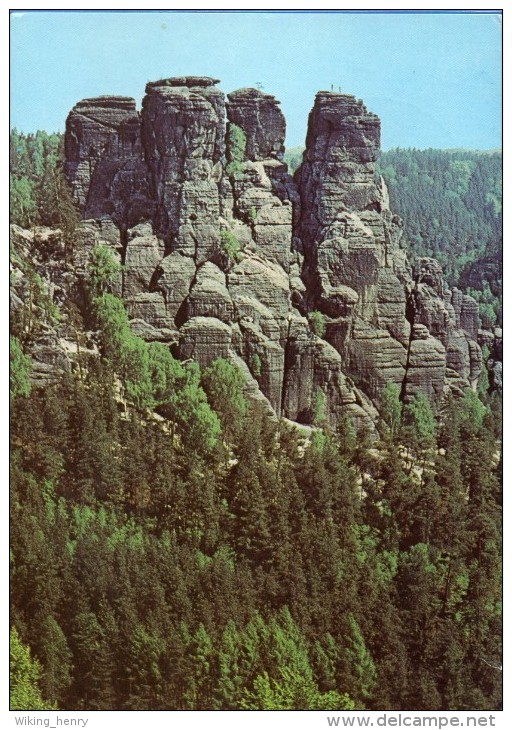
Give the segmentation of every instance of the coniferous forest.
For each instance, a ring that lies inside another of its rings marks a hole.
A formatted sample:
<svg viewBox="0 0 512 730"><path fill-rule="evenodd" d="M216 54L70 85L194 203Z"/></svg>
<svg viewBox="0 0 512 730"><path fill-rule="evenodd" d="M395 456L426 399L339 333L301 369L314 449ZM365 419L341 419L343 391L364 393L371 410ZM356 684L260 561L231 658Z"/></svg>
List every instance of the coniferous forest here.
<svg viewBox="0 0 512 730"><path fill-rule="evenodd" d="M356 431L348 418L332 427L319 402L312 428L301 429L271 415L244 393L244 377L233 363L219 357L202 370L193 362L180 362L161 342L147 342L132 330L124 303L112 287L120 264L100 245L88 263L73 301L51 297L43 279L47 261L70 256L79 217L62 172L62 145L58 135L13 133L11 137L12 222L28 231L47 225L62 232L44 251L28 235L10 250L15 272L10 344L11 432L11 709L126 710L354 710L494 710L501 706L501 651L501 397L483 371L478 388L449 399L436 415L421 393L404 405L397 386L386 385L376 426L378 437ZM499 268L501 252L500 159L497 155L399 150L386 153L380 163L396 210L404 217L409 241L418 254L438 257L454 285L478 293L481 314L489 328L501 322ZM33 384L30 352L33 342L48 330L65 330L75 343L75 367L44 388ZM450 194L438 194L441 179ZM475 274L480 265L489 279Z"/></svg>

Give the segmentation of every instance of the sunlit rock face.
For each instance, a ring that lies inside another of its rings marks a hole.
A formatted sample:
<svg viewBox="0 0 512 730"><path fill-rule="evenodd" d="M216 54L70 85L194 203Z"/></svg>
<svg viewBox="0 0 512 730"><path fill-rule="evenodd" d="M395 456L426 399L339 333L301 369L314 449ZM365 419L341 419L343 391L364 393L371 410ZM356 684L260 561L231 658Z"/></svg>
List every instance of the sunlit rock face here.
<svg viewBox="0 0 512 730"><path fill-rule="evenodd" d="M303 423L314 423L320 401L323 405L322 418L334 425L347 415L358 428L374 429L381 392L388 382L396 383L406 401L422 390L437 408L445 395L476 384L481 365L477 304L471 298L447 288L438 262L421 258L411 268L402 236L402 221L390 211L386 183L374 173L380 146L380 119L353 96L319 91L310 114L303 162L292 179L283 160L286 123L277 98L258 89L240 89L225 96L212 77L185 76L148 82L140 113L133 98L108 96L80 101L70 112L66 127L66 174L85 219L74 256L83 268L94 246L104 241L124 265L116 290L124 297L134 331L149 340L165 342L182 359L195 359L202 367L223 356L240 367L246 379L248 396L262 403L273 413ZM234 171L225 163L228 124L241 128L245 142L245 159Z"/></svg>

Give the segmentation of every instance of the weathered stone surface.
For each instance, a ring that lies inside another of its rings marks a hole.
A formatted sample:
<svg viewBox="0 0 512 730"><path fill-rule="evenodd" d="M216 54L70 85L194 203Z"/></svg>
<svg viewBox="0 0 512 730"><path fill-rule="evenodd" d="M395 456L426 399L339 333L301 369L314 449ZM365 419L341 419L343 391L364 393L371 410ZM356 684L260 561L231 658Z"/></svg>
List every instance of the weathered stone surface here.
<svg viewBox="0 0 512 730"><path fill-rule="evenodd" d="M32 360L32 365L30 375L30 380L35 387L45 387L59 380L63 374L71 372L72 368L72 364L68 353L63 347L60 339L57 334L53 332L42 335L30 346L30 353Z"/></svg>
<svg viewBox="0 0 512 730"><path fill-rule="evenodd" d="M379 204L381 196L375 183L375 162L380 142L380 123L378 117L368 112L361 102L348 95L319 92L309 118L304 161L297 173L297 180L302 202L299 234L307 252L313 255L315 242L326 238L322 230L333 223L340 212L362 210L373 204Z"/></svg>
<svg viewBox="0 0 512 730"><path fill-rule="evenodd" d="M304 162L295 176L301 200L299 224L297 228L305 258L303 273L310 308L319 309L330 318L327 323L327 337L342 356L343 367L359 374L356 352L362 356L361 373L373 398L387 377L381 373L385 357L392 357L391 349L400 354L392 379L398 383L400 372L403 378L403 350L409 339L410 326L406 318L406 297L404 285L400 278L405 268L404 254L400 249L401 229L400 221L389 212L389 197L383 180L375 178L375 163L380 137L380 123L375 115L368 113L362 102L346 95L320 92L310 115ZM356 318L370 325L364 337L365 344L349 345ZM386 338L387 355L377 357L372 342ZM379 375L369 375L375 368Z"/></svg>
<svg viewBox="0 0 512 730"><path fill-rule="evenodd" d="M189 251L185 246L193 244L195 250L205 225L209 227L209 238L215 234L220 209L217 180L218 174L215 164L222 155L224 135L223 96L221 92L212 90L211 86L193 85L193 80L180 87L176 84L184 79L169 79L164 83L147 84L142 110L142 139L145 157L148 168L151 193L157 204L156 223L158 229L168 240L170 248ZM185 239L181 229L187 225Z"/></svg>
<svg viewBox="0 0 512 730"><path fill-rule="evenodd" d="M464 295L462 298L462 302L460 316L460 327L469 335L471 339L476 341L478 336L479 321L478 306L477 302L470 296Z"/></svg>
<svg viewBox="0 0 512 730"><path fill-rule="evenodd" d="M231 336L231 327L217 319L213 317L196 317L187 321L179 330L180 339L179 346L180 359L192 359L198 363L201 368L207 367L217 357L227 358L230 352Z"/></svg>
<svg viewBox="0 0 512 730"><path fill-rule="evenodd" d="M381 268L378 273L377 296L377 323L380 329L387 329L391 336L398 340L401 344L406 345L410 337L410 322L405 318L406 306L406 293L403 285L400 281L395 273L389 268Z"/></svg>
<svg viewBox="0 0 512 730"><path fill-rule="evenodd" d="M358 300L354 307L358 315L372 321L376 314L376 308L378 273L382 260L374 237L370 229L364 225L356 214L341 214L339 222L329 227L328 237L319 243L316 252L316 274L319 280L319 296L324 310L332 293L336 296L341 287L349 287L358 294Z"/></svg>
<svg viewBox="0 0 512 730"><path fill-rule="evenodd" d="M183 76L148 82L140 116L133 101L119 96L80 101L68 118L66 171L85 213L95 219L82 224L75 256L78 275L85 278L92 247L104 242L124 264L123 287L133 330L149 341L178 342L180 357L196 359L203 367L219 356L240 364L246 378L248 392L276 414L310 425L319 402L325 401L325 419L333 425L346 414L360 427L372 427L382 390L388 382L396 382L407 400L422 389L436 408L444 395L475 385L482 365L479 341L492 344L492 357L501 354L501 333L479 334L478 306L472 298L446 287L439 262L423 256L411 270L402 240L403 223L391 210L385 181L374 173L380 141L380 121L359 100L344 94L320 92L311 111L303 163L292 180L282 159L285 124L277 99L259 90L241 89L225 97L211 77ZM247 141L247 160L235 171L225 170L226 110L228 121L243 128ZM324 315L325 340L314 335L306 316L316 309ZM221 232L228 231L235 237L239 251L227 253L228 236Z"/></svg>
<svg viewBox="0 0 512 730"><path fill-rule="evenodd" d="M352 340L354 325L354 320L352 312L342 316L338 316L334 318L328 317L325 318L325 338L341 355L344 371L348 371L350 359L349 352L349 347Z"/></svg>
<svg viewBox="0 0 512 730"><path fill-rule="evenodd" d="M475 388L477 387L478 382L483 366L483 358L481 349L477 342L469 338L467 339L468 343L470 366L470 370L468 378L471 386Z"/></svg>
<svg viewBox="0 0 512 730"><path fill-rule="evenodd" d="M272 191L281 201L289 201L296 209L297 218L299 217L300 201L300 195L292 176L288 172L288 168L287 164L277 159L266 159L261 162L266 175L270 179L272 187Z"/></svg>
<svg viewBox="0 0 512 730"><path fill-rule="evenodd" d="M497 392L501 393L503 388L503 369L502 362L497 360L495 362L494 360L490 362L490 381L492 386Z"/></svg>
<svg viewBox="0 0 512 730"><path fill-rule="evenodd" d="M460 377L470 380L471 360L469 344L467 336L461 329L451 329L446 352L446 363L447 367L457 372Z"/></svg>
<svg viewBox="0 0 512 730"><path fill-rule="evenodd" d="M349 344L349 358L350 371L356 376L364 391L368 393L372 399L378 402L380 394L387 383L392 382L401 385L404 379L407 360L407 353L406 348L385 330L376 328L371 326L363 320L357 320L354 326L353 337Z"/></svg>
<svg viewBox="0 0 512 730"><path fill-rule="evenodd" d="M241 352L253 376L257 381L261 390L268 399L277 415L281 414L285 353L278 341L265 335L258 323L251 321L249 317L243 317L239 323L242 339Z"/></svg>
<svg viewBox="0 0 512 730"><path fill-rule="evenodd" d="M225 111L225 100L224 95L216 86L220 81L211 77L199 76L183 76L181 77L173 77L153 82L148 82L146 89L147 94L160 87L181 87L187 88L192 92L202 96L210 102L214 108L218 118L217 131L214 148L214 152L213 157L214 161L218 161L224 153Z"/></svg>
<svg viewBox="0 0 512 730"><path fill-rule="evenodd" d="M424 257L416 261L413 272L414 278L417 284L424 284L434 291L438 297L443 297L444 289L444 283L442 267L434 258Z"/></svg>
<svg viewBox="0 0 512 730"><path fill-rule="evenodd" d="M162 79L152 82L148 82L146 86L146 90L149 88L154 88L163 86L178 87L191 87L189 88L197 87L206 88L220 83L220 80L205 76L181 76L177 77L173 77Z"/></svg>
<svg viewBox="0 0 512 730"><path fill-rule="evenodd" d="M414 301L414 322L425 325L431 334L436 337L446 346L450 330L453 326L453 313L449 311L444 299L440 297L430 285L420 283L416 285L413 293Z"/></svg>
<svg viewBox="0 0 512 730"><path fill-rule="evenodd" d="M482 349L486 346L489 356L486 363L483 362L483 351L482 354L482 368L486 367L489 374L489 381L492 387L501 392L502 384L502 366L501 362L503 358L503 344L501 327L495 327L493 331L489 330L478 330L478 343Z"/></svg>
<svg viewBox="0 0 512 730"><path fill-rule="evenodd" d="M243 391L246 398L251 402L256 403L261 406L271 420L277 421L276 413L270 402L263 394L258 382L253 375L245 360L230 349L227 359L241 371L244 376L244 387Z"/></svg>
<svg viewBox="0 0 512 730"><path fill-rule="evenodd" d="M446 367L446 352L441 342L429 334L427 328L423 325L413 325L413 336L408 353L407 368L404 384L404 393L406 402L416 395L420 390L424 392L434 406L438 406L443 395Z"/></svg>
<svg viewBox="0 0 512 730"><path fill-rule="evenodd" d="M302 281L301 273L303 261L303 257L299 252L294 251L290 258L289 276L290 286L292 293L292 301L294 301L294 293L301 296L306 292L306 287L303 280Z"/></svg>
<svg viewBox="0 0 512 730"><path fill-rule="evenodd" d="M156 341L171 344L177 344L179 340L178 330L165 327L159 328L153 326L143 319L130 319L130 327L133 333L148 342L152 342Z"/></svg>
<svg viewBox="0 0 512 730"><path fill-rule="evenodd" d="M312 334L306 319L294 315L290 323L290 331L286 347L286 361L283 397L283 415L292 420L308 424L312 423L315 416L315 409L318 405L318 397L321 392L325 400L325 413L321 414L333 425L337 423L341 417L349 416L358 428L367 428L373 432L372 415L376 417L376 412L364 407L363 401L349 384L341 369L341 358L338 352L326 342Z"/></svg>
<svg viewBox="0 0 512 730"><path fill-rule="evenodd" d="M254 296L234 292L233 295L233 301L235 308L235 316L238 322L253 322L258 325L265 337L278 343L282 342L282 337L283 317L281 316L270 307L264 305Z"/></svg>
<svg viewBox="0 0 512 730"><path fill-rule="evenodd" d="M228 120L242 128L247 138L246 155L249 160L262 160L272 157L282 158L284 151L284 142L286 131L285 119L279 107L279 103L275 97L260 90L249 88L243 88L228 94L227 114Z"/></svg>
<svg viewBox="0 0 512 730"><path fill-rule="evenodd" d="M255 300L271 311L273 317L278 323L280 331L280 339L283 344L287 336L288 318L290 307L290 294L289 281L287 275L279 265L264 259L256 255L247 255L228 273L228 287L237 307L241 297Z"/></svg>
<svg viewBox="0 0 512 730"><path fill-rule="evenodd" d="M233 189L230 181L227 176L223 176L219 183L219 212L222 219L228 224L233 220L234 204L234 198Z"/></svg>
<svg viewBox="0 0 512 730"><path fill-rule="evenodd" d="M493 357L494 359L502 361L503 359L503 336L501 327L495 327L494 330L495 342L494 340Z"/></svg>
<svg viewBox="0 0 512 730"><path fill-rule="evenodd" d="M123 295L128 297L141 292L148 291L156 268L164 254L164 245L162 240L153 235L151 226L147 224L142 224L128 231L128 239L125 252L123 287Z"/></svg>
<svg viewBox="0 0 512 730"><path fill-rule="evenodd" d="M291 321L289 334L286 344L285 374L284 383L283 415L292 420L308 424L312 422L313 414L313 379L315 356L315 347L316 339L309 329L307 321L303 318L295 317Z"/></svg>
<svg viewBox="0 0 512 730"><path fill-rule="evenodd" d="M174 319L171 312L166 306L165 299L161 292L156 291L154 292L139 293L125 298L126 309L130 317L143 320L156 329L175 330Z"/></svg>
<svg viewBox="0 0 512 730"><path fill-rule="evenodd" d="M181 226L177 237L171 247L173 252L181 253L192 258L197 266L211 258L216 259L219 255L219 232L217 226L209 225L188 223Z"/></svg>
<svg viewBox="0 0 512 730"><path fill-rule="evenodd" d="M194 317L214 317L226 323L233 321L234 317L234 306L226 285L226 275L214 263L208 262L198 268L186 304L186 311L187 319Z"/></svg>
<svg viewBox="0 0 512 730"><path fill-rule="evenodd" d="M76 270L80 271L88 266L89 258L93 248L97 245L102 245L110 248L119 262L122 258L123 250L119 228L112 220L104 218L96 220L83 220L77 228L74 234L75 242L72 261ZM121 277L119 277L119 282L116 282L116 290L121 291Z"/></svg>
<svg viewBox="0 0 512 730"><path fill-rule="evenodd" d="M254 222L258 213L261 208L274 202L279 203L279 199L272 193L272 183L266 174L264 166L258 162L247 161L241 166L241 170L232 179L232 189L234 204L233 211L235 215L250 224Z"/></svg>
<svg viewBox="0 0 512 730"><path fill-rule="evenodd" d="M188 295L196 273L196 267L193 259L176 251L163 258L160 262L153 276L152 286L156 292L160 293L168 314L172 321L177 316Z"/></svg>
<svg viewBox="0 0 512 730"><path fill-rule="evenodd" d="M259 209L254 222L254 237L258 251L269 260L277 262L285 271L289 271L290 254L292 237L292 210L289 204L282 204L276 199L272 203L264 206Z"/></svg>
<svg viewBox="0 0 512 730"><path fill-rule="evenodd" d="M140 120L134 99L127 97L105 96L80 101L71 111L66 122L65 147L66 160L65 173L72 186L74 195L85 217L94 218L108 216L123 226L130 226L145 218L151 217L153 210L147 180L147 172L142 153L140 133Z"/></svg>
<svg viewBox="0 0 512 730"><path fill-rule="evenodd" d="M494 345L494 340L495 338L494 333L490 330L482 329L478 329L478 337L477 341L481 348L486 347L491 351Z"/></svg>
<svg viewBox="0 0 512 730"><path fill-rule="evenodd" d="M417 329L420 325L443 344L446 350L446 367L454 372L468 384L475 384L481 369L481 351L476 341L478 334L478 307L473 299L464 295L457 289L450 291L445 288L441 267L434 259L423 258L416 264L415 271L416 284L412 292L410 300L413 310L414 329ZM453 389L454 381L450 378L449 386Z"/></svg>

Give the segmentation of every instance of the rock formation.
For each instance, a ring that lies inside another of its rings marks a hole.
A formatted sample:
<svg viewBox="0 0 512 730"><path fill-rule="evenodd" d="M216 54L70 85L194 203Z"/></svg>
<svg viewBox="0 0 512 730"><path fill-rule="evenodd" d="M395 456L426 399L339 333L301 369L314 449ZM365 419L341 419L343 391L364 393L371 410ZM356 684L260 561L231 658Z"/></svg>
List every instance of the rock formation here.
<svg viewBox="0 0 512 730"><path fill-rule="evenodd" d="M149 197L148 176L142 153L140 126L140 119L134 99L116 96L105 96L92 99L84 99L73 108L67 119L65 141L66 175L73 183L74 194L86 218L101 218L107 216L122 227L133 225L141 219L151 216L153 203Z"/></svg>
<svg viewBox="0 0 512 730"><path fill-rule="evenodd" d="M319 395L331 424L348 415L358 427L373 427L382 390L388 381L398 384L406 400L422 389L437 407L446 393L476 384L481 365L476 302L456 290L448 291L438 263L423 258L410 269L400 219L390 211L386 184L374 174L380 143L380 120L352 96L320 91L311 110L303 163L292 180L283 161L285 120L275 97L256 89L242 89L229 94L226 101L215 80L207 77L178 77L148 83L140 114L133 99L109 97L80 101L69 114L66 127L66 173L83 214L82 243L75 252L76 266L83 266L92 247L102 240L119 255L124 265L120 287L135 331L149 340L167 342L181 358L195 358L203 367L217 357L226 357L240 366L246 377L248 394L263 401L279 416L312 424ZM230 125L236 125L245 139L245 159L235 166L227 164L226 145ZM312 311L322 327L312 325Z"/></svg>
<svg viewBox="0 0 512 730"><path fill-rule="evenodd" d="M279 102L271 95L252 88L245 88L234 92L228 95L227 115L229 122L236 124L244 130L247 139L246 152L247 159L253 161L275 158L282 159L284 152L284 144L286 128L285 118L279 107Z"/></svg>

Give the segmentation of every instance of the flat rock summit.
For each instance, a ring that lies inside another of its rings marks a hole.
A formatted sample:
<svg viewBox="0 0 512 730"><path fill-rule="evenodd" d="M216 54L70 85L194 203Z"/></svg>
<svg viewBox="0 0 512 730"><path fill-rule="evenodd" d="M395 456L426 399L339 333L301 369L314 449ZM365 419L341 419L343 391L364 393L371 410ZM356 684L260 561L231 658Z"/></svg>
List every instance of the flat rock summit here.
<svg viewBox="0 0 512 730"><path fill-rule="evenodd" d="M347 415L358 428L373 427L384 386L396 382L406 402L421 389L438 409L447 395L475 386L483 363L477 336L479 324L477 302L457 289L448 289L439 263L427 258L409 262L400 218L391 212L385 181L374 172L380 145L380 119L353 96L323 91L317 94L310 114L303 162L292 178L283 160L286 123L277 98L258 89L243 88L225 96L213 78L189 76L164 79L148 83L140 112L133 98L106 96L79 101L67 117L65 138L66 174L83 216L74 265L83 268L94 245L108 244L124 266L117 288L125 302L134 330L146 339L166 342L180 359L195 359L202 367L221 356L238 365L245 374L248 395L261 401L278 416L310 425L320 396L331 425Z"/></svg>

